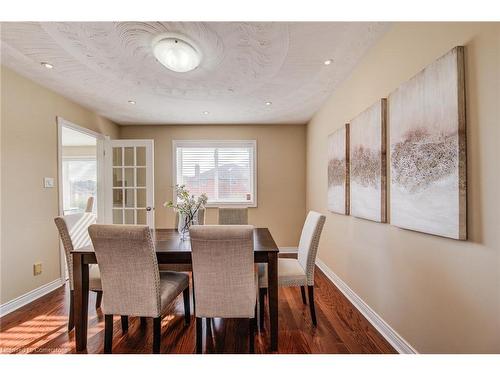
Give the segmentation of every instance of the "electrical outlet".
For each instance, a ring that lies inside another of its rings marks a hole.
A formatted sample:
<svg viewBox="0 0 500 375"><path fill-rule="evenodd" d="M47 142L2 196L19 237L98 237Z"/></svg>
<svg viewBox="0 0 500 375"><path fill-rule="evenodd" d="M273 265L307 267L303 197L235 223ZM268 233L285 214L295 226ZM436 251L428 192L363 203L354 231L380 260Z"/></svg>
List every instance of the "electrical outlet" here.
<svg viewBox="0 0 500 375"><path fill-rule="evenodd" d="M35 263L33 266L33 272L34 276L37 276L41 274L42 272L42 263Z"/></svg>

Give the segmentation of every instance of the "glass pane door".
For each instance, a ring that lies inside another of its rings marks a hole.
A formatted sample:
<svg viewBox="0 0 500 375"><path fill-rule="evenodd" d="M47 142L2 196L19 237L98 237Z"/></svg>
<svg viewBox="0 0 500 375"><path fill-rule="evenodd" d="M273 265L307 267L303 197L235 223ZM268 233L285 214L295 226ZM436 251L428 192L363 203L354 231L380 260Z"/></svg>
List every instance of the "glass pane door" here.
<svg viewBox="0 0 500 375"><path fill-rule="evenodd" d="M110 222L114 224L133 224L154 226L153 199L153 178L152 157L153 141L147 140L112 140L108 149L111 168L111 209Z"/></svg>

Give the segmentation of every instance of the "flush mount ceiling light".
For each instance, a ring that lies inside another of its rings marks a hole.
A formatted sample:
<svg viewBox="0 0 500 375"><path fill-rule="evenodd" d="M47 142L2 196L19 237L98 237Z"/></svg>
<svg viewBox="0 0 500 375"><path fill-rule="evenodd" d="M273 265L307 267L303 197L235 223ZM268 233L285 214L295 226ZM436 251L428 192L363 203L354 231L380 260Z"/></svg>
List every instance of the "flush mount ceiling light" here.
<svg viewBox="0 0 500 375"><path fill-rule="evenodd" d="M128 100L128 103L132 105L135 105L137 103L133 100Z"/></svg>
<svg viewBox="0 0 500 375"><path fill-rule="evenodd" d="M209 111L204 111L202 112L204 115L208 115L209 113Z"/></svg>
<svg viewBox="0 0 500 375"><path fill-rule="evenodd" d="M270 101L268 101L266 102L265 103L266 106L271 106L272 104L272 102Z"/></svg>
<svg viewBox="0 0 500 375"><path fill-rule="evenodd" d="M167 33L169 34L162 34L153 39L152 46L154 55L159 62L167 68L175 72L183 73L191 71L198 67L201 62L202 56L200 51L193 42L184 36L177 34Z"/></svg>
<svg viewBox="0 0 500 375"><path fill-rule="evenodd" d="M330 65L333 61L333 59L329 59L324 61L324 65Z"/></svg>
<svg viewBox="0 0 500 375"><path fill-rule="evenodd" d="M54 66L51 64L47 62L41 62L40 64L44 67L48 69L53 69Z"/></svg>

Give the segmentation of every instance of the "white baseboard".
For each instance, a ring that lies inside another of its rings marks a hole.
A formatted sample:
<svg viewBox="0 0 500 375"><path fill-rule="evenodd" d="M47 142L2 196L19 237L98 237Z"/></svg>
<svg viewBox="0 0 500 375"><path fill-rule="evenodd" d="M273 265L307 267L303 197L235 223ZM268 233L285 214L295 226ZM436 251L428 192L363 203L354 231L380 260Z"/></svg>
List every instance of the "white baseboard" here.
<svg viewBox="0 0 500 375"><path fill-rule="evenodd" d="M399 354L418 354L417 350L414 348L402 337L386 322L367 304L338 276L323 262L317 258L316 264L320 269L364 316L394 348Z"/></svg>
<svg viewBox="0 0 500 375"><path fill-rule="evenodd" d="M279 252L282 253L297 253L298 251L299 250L295 247L279 247Z"/></svg>
<svg viewBox="0 0 500 375"><path fill-rule="evenodd" d="M64 284L64 281L60 278L39 287L31 291L12 300L0 305L0 318L33 301L51 292Z"/></svg>

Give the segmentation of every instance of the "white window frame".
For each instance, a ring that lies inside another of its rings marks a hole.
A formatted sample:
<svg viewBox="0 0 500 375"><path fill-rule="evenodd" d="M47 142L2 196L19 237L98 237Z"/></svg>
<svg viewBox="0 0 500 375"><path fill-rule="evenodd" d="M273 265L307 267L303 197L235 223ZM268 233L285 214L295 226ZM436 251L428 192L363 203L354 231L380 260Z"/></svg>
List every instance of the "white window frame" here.
<svg viewBox="0 0 500 375"><path fill-rule="evenodd" d="M237 147L251 147L253 150L253 159L251 160L252 166L252 200L247 202L217 202L209 203L205 206L214 208L223 207L257 207L258 203L257 189L257 170L258 166L257 161L257 140L172 140L172 179L174 188L177 183L177 147L228 147L232 146ZM173 189L173 201L176 201L175 189Z"/></svg>

